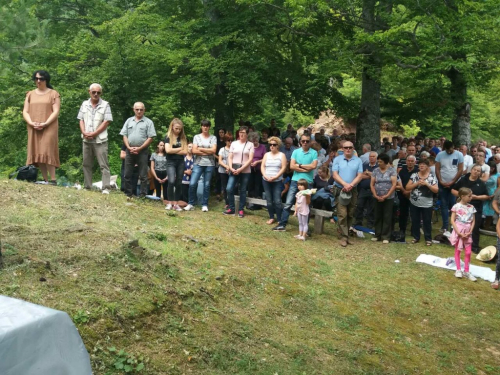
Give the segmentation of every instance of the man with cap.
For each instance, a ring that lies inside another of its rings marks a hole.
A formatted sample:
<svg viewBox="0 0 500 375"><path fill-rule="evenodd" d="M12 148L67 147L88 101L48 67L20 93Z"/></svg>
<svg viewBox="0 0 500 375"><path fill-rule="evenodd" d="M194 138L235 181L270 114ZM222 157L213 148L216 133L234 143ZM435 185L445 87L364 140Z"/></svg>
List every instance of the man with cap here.
<svg viewBox="0 0 500 375"><path fill-rule="evenodd" d="M332 169L334 181L334 194L337 200L337 213L341 239L339 243L343 248L350 244L355 244L349 240L349 229L352 225L357 199L357 191L356 186L362 180L363 167L361 159L353 155L354 147L352 141L346 141L343 145L343 155L337 156L334 160Z"/></svg>

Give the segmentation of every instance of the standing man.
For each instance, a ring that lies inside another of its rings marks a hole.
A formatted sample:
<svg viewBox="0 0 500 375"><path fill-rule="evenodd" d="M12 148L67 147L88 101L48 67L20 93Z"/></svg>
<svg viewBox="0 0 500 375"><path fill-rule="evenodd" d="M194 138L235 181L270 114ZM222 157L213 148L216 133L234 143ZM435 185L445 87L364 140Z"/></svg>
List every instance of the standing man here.
<svg viewBox="0 0 500 375"><path fill-rule="evenodd" d="M101 85L97 83L92 83L89 88L90 99L83 102L80 108L77 118L78 119L83 141L83 158L84 188L90 190L92 187L92 172L94 161L94 157L96 158L100 167L102 176L102 194L109 194L110 184L110 171L108 161L108 135L107 128L109 123L113 121L111 110L108 102L104 101L101 97L102 91Z"/></svg>
<svg viewBox="0 0 500 375"><path fill-rule="evenodd" d="M441 199L441 203L442 225L441 232L449 231L449 211L453 206L456 200L451 191L452 186L457 182L462 175L464 160L462 153L454 149L454 145L452 141L446 140L443 145L443 150L436 157L435 171L439 184L439 192Z"/></svg>
<svg viewBox="0 0 500 375"><path fill-rule="evenodd" d="M337 202L337 209L338 223L341 233L340 245L345 248L348 244L353 245L354 243L348 238L349 230L352 224L357 200L357 191L356 186L362 180L363 167L361 159L353 155L354 147L352 141L346 141L343 145L343 155L337 156L334 160L332 169L335 182L335 198ZM349 201L343 203L339 201L345 199Z"/></svg>
<svg viewBox="0 0 500 375"><path fill-rule="evenodd" d="M358 194L354 226L359 225L363 225L363 218L367 217L367 228L374 228L374 212L373 210L375 201L370 186L372 173L374 169L378 168L377 157L378 159L378 153L372 150L369 154L369 159L368 163L363 163L363 171L362 178L357 187Z"/></svg>
<svg viewBox="0 0 500 375"><path fill-rule="evenodd" d="M148 187L148 165L149 161L148 154L148 148L156 134L153 122L148 118L144 116L145 112L145 108L144 104L140 102L136 102L133 107L136 116L127 119L120 133L123 137L123 141L126 147L125 168L124 176L125 178L125 192L128 200L132 199L132 177L134 167L137 163L139 172L139 179L141 182L141 188L140 197L143 198L146 196Z"/></svg>
<svg viewBox="0 0 500 375"><path fill-rule="evenodd" d="M460 146L459 150L462 154L464 158L463 173L463 175L467 174L470 170L474 164L474 161L472 156L467 154L468 148L466 147L468 146L464 144Z"/></svg>
<svg viewBox="0 0 500 375"><path fill-rule="evenodd" d="M312 186L314 175L314 170L316 169L318 160L318 152L311 148L311 139L310 135L304 133L300 139L301 147L293 151L291 158L290 169L294 172L290 184L282 214L282 218L276 227L273 228L274 231L285 231L291 209L295 202L295 197L298 191L297 181L301 179L305 179L311 187Z"/></svg>

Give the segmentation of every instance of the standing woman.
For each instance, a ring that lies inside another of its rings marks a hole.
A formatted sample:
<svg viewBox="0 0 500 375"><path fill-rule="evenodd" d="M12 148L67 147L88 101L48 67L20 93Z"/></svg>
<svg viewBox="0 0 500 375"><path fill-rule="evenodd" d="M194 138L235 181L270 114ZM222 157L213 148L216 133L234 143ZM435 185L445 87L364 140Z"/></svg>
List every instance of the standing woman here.
<svg viewBox="0 0 500 375"><path fill-rule="evenodd" d="M179 212L180 208L178 203L181 199L182 193L182 181L184 173L184 157L187 153L187 140L184 131L184 126L181 120L175 117L171 122L165 139L165 147L167 163L166 166L168 178L167 195L167 200L168 202L165 208L167 210L173 209Z"/></svg>
<svg viewBox="0 0 500 375"><path fill-rule="evenodd" d="M253 144L254 148L254 152L252 161L250 165L251 169L250 179L248 185L248 193L249 197L256 198L262 198L262 193L263 187L262 182L261 165L263 158L266 153L266 146L260 143L260 135L256 132L250 132L248 135L248 140Z"/></svg>
<svg viewBox="0 0 500 375"><path fill-rule="evenodd" d="M375 236L371 239L374 241L382 240L384 244L388 244L390 240L392 224L394 198L397 181L397 173L390 163L390 157L386 154L382 154L377 157L379 167L374 169L371 176L370 188L375 201L374 206Z"/></svg>
<svg viewBox="0 0 500 375"><path fill-rule="evenodd" d="M472 250L475 254L479 254L479 245L480 235L479 230L482 222L483 208L483 202L492 198L488 194L486 185L482 180L481 176L483 172L481 164L475 164L469 173L464 176L453 185L451 192L454 196L458 197L458 191L463 187L469 188L472 192L472 198L470 202L474 207L476 209L474 226L472 232Z"/></svg>
<svg viewBox="0 0 500 375"><path fill-rule="evenodd" d="M184 209L187 211L193 210L197 196L196 192L199 178L203 175L203 181L204 187L203 191L202 208L202 212L208 212L208 202L209 198L211 177L215 166L215 158L217 143L217 138L209 133L211 125L210 121L204 119L201 123L201 133L194 136L193 143L193 154L195 157L194 166L191 178L189 190L189 200L188 204Z"/></svg>
<svg viewBox="0 0 500 375"><path fill-rule="evenodd" d="M229 176L229 166L228 162L230 146L232 141L233 141L233 137L231 132L227 132L224 137L225 141L225 146L220 149L218 154L219 162L218 172L220 180L221 186L221 193L225 201L226 209L228 208L227 187Z"/></svg>
<svg viewBox="0 0 500 375"><path fill-rule="evenodd" d="M151 163L150 168L151 173L154 179L155 190L156 192L156 196L160 198L162 197L162 187L163 189L163 200L167 200L167 161L165 151L165 145L163 141L160 141L154 153L151 155L150 160Z"/></svg>
<svg viewBox="0 0 500 375"><path fill-rule="evenodd" d="M239 128L239 139L231 143L228 161L230 174L227 189L229 207L222 213L225 215L235 215L235 207L234 190L237 182L239 182L240 197L238 215L240 218L244 218L244 207L246 203L246 192L250 174L250 165L252 161L254 152L254 145L248 141L248 129L245 125Z"/></svg>
<svg viewBox="0 0 500 375"><path fill-rule="evenodd" d="M283 175L287 167L287 162L285 154L279 151L281 144L280 138L274 136L268 139L268 144L271 150L265 154L262 161L261 166L262 181L266 197L269 219L266 223L270 225L275 222L274 216L276 213L277 222L281 222L282 208L281 196L282 186L282 181Z"/></svg>
<svg viewBox="0 0 500 375"><path fill-rule="evenodd" d="M35 82L37 88L27 93L24 105L23 116L27 124L28 135L27 156L26 165L32 164L40 168L45 184L49 184L56 185L55 168L60 167L58 143L58 117L60 109L60 96L58 92L54 90L50 84L50 77L49 73L43 70L39 70L34 73L32 78ZM50 183L47 175L50 174Z"/></svg>
<svg viewBox="0 0 500 375"><path fill-rule="evenodd" d="M423 223L423 227L426 244L428 246L432 246L432 236L431 232L432 228L432 217L433 195L438 192L437 178L430 171L428 158L425 160L420 160L417 173L413 173L410 177L410 179L406 186L406 190L411 191L410 196L410 214L412 223L411 230L413 238L412 243L417 243L420 239L420 223L422 218Z"/></svg>

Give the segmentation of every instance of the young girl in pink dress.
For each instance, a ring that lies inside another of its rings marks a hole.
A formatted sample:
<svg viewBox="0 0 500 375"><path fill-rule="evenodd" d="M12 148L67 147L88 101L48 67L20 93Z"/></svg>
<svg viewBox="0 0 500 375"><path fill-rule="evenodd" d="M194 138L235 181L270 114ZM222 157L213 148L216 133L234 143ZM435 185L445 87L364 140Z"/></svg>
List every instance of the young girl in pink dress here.
<svg viewBox="0 0 500 375"><path fill-rule="evenodd" d="M468 188L462 187L458 192L458 201L452 208L451 222L453 227L453 231L450 240L451 244L455 246L455 261L458 268L454 275L458 278L465 277L472 281L476 281L476 279L469 271L472 243L471 233L474 226L476 209L469 203L472 199L472 191ZM462 272L460 262L461 254L461 250L465 250L464 267L464 272Z"/></svg>
<svg viewBox="0 0 500 375"><path fill-rule="evenodd" d="M298 192L296 195L296 200L294 216L298 216L299 226L299 234L293 237L304 241L308 231L308 218L310 210L309 205L311 201L311 196L310 191L306 191L308 188L308 184L307 180L303 179L299 179L297 182Z"/></svg>

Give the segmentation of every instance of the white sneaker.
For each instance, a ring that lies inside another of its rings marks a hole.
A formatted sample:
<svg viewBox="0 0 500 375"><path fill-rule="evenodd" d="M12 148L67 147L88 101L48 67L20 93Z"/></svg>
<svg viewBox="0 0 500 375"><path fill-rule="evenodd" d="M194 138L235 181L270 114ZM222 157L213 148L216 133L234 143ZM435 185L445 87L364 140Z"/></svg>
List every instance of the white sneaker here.
<svg viewBox="0 0 500 375"><path fill-rule="evenodd" d="M103 189L102 192L102 194L109 195L110 194L109 190L105 189Z"/></svg>
<svg viewBox="0 0 500 375"><path fill-rule="evenodd" d="M463 274L465 278L469 279L470 281L474 281L474 282L478 280L469 272L464 272Z"/></svg>
<svg viewBox="0 0 500 375"><path fill-rule="evenodd" d="M184 210L178 205L175 205L173 208L174 210L179 212Z"/></svg>
<svg viewBox="0 0 500 375"><path fill-rule="evenodd" d="M462 278L463 276L463 272L461 270L457 270L455 273L455 277L458 278Z"/></svg>
<svg viewBox="0 0 500 375"><path fill-rule="evenodd" d="M377 242L375 241L379 241L380 240L376 237L372 237L371 240L372 241Z"/></svg>
<svg viewBox="0 0 500 375"><path fill-rule="evenodd" d="M47 182L49 181L45 181L44 180L40 181L36 181L35 184L46 185L50 184Z"/></svg>
<svg viewBox="0 0 500 375"><path fill-rule="evenodd" d="M189 211L194 210L194 206L190 204L189 204L185 207L184 208L185 211Z"/></svg>
<svg viewBox="0 0 500 375"><path fill-rule="evenodd" d="M172 204L168 203L170 204L168 204L165 206L165 210L171 210L172 208Z"/></svg>
<svg viewBox="0 0 500 375"><path fill-rule="evenodd" d="M207 206L202 206L202 212L208 212L209 211Z"/></svg>

